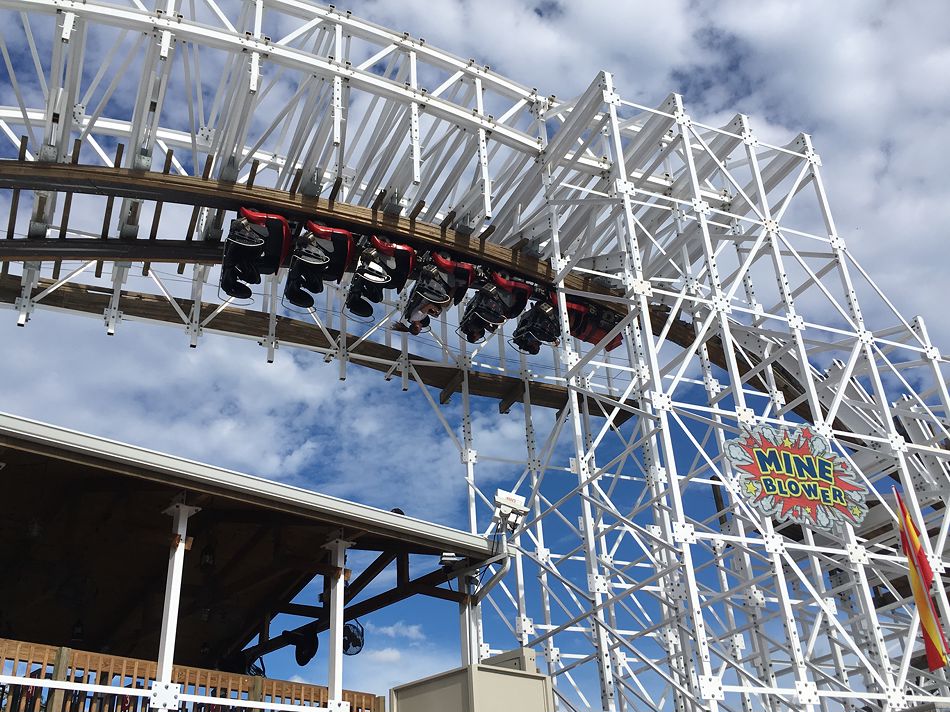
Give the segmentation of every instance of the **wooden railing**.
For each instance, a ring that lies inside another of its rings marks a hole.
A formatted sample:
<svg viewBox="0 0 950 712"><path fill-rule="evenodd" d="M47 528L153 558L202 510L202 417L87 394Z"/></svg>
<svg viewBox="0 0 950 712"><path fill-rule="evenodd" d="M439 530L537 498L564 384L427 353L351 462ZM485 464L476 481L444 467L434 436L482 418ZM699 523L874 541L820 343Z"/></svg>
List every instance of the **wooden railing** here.
<svg viewBox="0 0 950 712"><path fill-rule="evenodd" d="M75 689L53 689L27 685L0 685L0 712L148 712L148 698L124 692L129 689L147 690L155 679L157 666L156 662L0 638L0 675L113 687L116 693L91 692ZM181 703L180 712L242 712L242 701L310 707L327 707L328 689L323 686L174 665L171 681L181 685L181 693L219 698L221 704ZM351 712L385 712L384 698L368 693L344 691L342 701L350 703Z"/></svg>

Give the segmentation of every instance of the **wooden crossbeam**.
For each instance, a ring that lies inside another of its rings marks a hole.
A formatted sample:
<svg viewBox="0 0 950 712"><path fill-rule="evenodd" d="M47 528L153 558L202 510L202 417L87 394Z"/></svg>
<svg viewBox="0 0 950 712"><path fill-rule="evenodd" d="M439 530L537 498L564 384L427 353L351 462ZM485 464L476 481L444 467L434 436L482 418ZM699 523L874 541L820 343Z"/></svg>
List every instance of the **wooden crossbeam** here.
<svg viewBox="0 0 950 712"><path fill-rule="evenodd" d="M259 338L268 334L269 313L228 306L205 327L205 331ZM65 284L42 300L42 304L100 316L108 306L109 294L83 284ZM181 318L163 296L123 291L123 319L140 319L182 326ZM335 344L328 341L321 330L304 321L278 316L276 334L282 344L310 349L334 350ZM402 357L402 351L370 340L364 340L354 348L357 336L347 335L349 361L385 373ZM521 380L493 373L473 371L469 373L469 388L472 395L500 399ZM443 390L451 381L459 378L460 370L410 353L409 358L422 383ZM530 388L531 401L535 406L559 409L567 403L567 392L564 387L548 383L532 382ZM14 303L22 288L19 277L8 276L0 280L0 303ZM184 314L191 313L192 300L176 299ZM591 402L591 414L598 418L606 415L596 403ZM217 305L202 302L201 313L211 313ZM51 280L41 279L35 294L50 286ZM326 329L334 340L340 339L338 330Z"/></svg>
<svg viewBox="0 0 950 712"><path fill-rule="evenodd" d="M454 377L443 387L439 398L440 404L445 405L450 401L452 395L460 389L464 376L464 374L460 369Z"/></svg>
<svg viewBox="0 0 950 712"><path fill-rule="evenodd" d="M523 398L525 390L524 386L524 382L519 380L508 393L503 396L499 403L499 412L502 414L507 414L512 406L517 402L520 402Z"/></svg>

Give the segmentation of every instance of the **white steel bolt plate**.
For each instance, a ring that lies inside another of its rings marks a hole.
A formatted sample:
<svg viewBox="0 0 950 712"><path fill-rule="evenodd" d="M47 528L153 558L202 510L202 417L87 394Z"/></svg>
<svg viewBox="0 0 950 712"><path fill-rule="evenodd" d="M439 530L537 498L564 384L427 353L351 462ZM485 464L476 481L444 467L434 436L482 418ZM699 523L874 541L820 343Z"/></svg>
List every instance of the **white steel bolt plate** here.
<svg viewBox="0 0 950 712"><path fill-rule="evenodd" d="M151 689L150 708L154 710L177 710L180 706L180 702L179 698L181 691L181 685L173 683L167 683L153 682Z"/></svg>
<svg viewBox="0 0 950 712"><path fill-rule="evenodd" d="M765 606L766 602L765 597L762 591L755 587L752 587L746 595L746 600L748 605L753 608L761 608Z"/></svg>
<svg viewBox="0 0 950 712"><path fill-rule="evenodd" d="M633 281L632 290L635 295L641 295L649 297L653 295L652 285L649 280L637 279Z"/></svg>
<svg viewBox="0 0 950 712"><path fill-rule="evenodd" d="M800 704L807 705L819 704L819 697L816 683L812 681L804 681L800 680L796 682L796 693Z"/></svg>
<svg viewBox="0 0 950 712"><path fill-rule="evenodd" d="M776 534L767 534L763 536L763 541L766 552L773 554L777 554L782 555L785 551L785 546L781 536Z"/></svg>
<svg viewBox="0 0 950 712"><path fill-rule="evenodd" d="M724 692L722 683L718 676L712 675L707 676L699 676L699 681L700 695L703 699L710 700L724 700Z"/></svg>
<svg viewBox="0 0 950 712"><path fill-rule="evenodd" d="M697 538L694 526L688 522L673 522L673 532L674 540L679 543L683 543L692 544L696 542Z"/></svg>
<svg viewBox="0 0 950 712"><path fill-rule="evenodd" d="M905 709L907 706L906 694L902 688L896 687L890 687L885 691L888 708L893 711Z"/></svg>
<svg viewBox="0 0 950 712"><path fill-rule="evenodd" d="M849 543L847 546L847 550L850 562L856 565L867 565L870 561L867 550L864 546L856 543Z"/></svg>
<svg viewBox="0 0 950 712"><path fill-rule="evenodd" d="M651 402L657 411L668 411L672 410L672 400L669 394L653 391L650 395Z"/></svg>
<svg viewBox="0 0 950 712"><path fill-rule="evenodd" d="M593 575L588 575L588 589L591 593L608 594L608 584L606 579L603 575L595 574Z"/></svg>
<svg viewBox="0 0 950 712"><path fill-rule="evenodd" d="M888 436L889 443L894 454L907 452L907 442L899 433L893 433Z"/></svg>
<svg viewBox="0 0 950 712"><path fill-rule="evenodd" d="M751 425L755 424L755 414L752 408L748 407L740 407L736 409L737 419L740 424Z"/></svg>
<svg viewBox="0 0 950 712"><path fill-rule="evenodd" d="M788 316L788 325L790 329L796 330L800 330L804 328L805 324L803 317L797 314L790 313Z"/></svg>

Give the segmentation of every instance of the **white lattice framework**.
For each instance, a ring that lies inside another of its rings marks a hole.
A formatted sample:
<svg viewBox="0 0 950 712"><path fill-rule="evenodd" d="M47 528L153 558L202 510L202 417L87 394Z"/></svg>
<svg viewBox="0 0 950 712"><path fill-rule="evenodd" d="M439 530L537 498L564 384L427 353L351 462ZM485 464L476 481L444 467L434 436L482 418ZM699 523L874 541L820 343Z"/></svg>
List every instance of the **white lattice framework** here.
<svg viewBox="0 0 950 712"><path fill-rule="evenodd" d="M524 418L526 457L507 461L514 476L504 486L529 498L530 514L514 536L511 568L471 621L468 653L476 658L521 644L541 650L563 710L896 710L931 700L950 704L950 682L920 662L919 621L906 585L907 567L897 539L891 484L899 485L932 534L923 540L937 571L944 572L949 531L947 360L934 346L921 319L904 319L854 258L834 226L816 152L804 133L781 145L760 143L745 115L716 127L694 121L676 94L651 107L625 101L604 72L574 101L558 101L411 37L302 0L255 0L227 7L210 0L110 3L100 0L1 0L0 48L8 77L0 90L0 128L8 140L0 155L15 159L21 135L29 136L24 160L112 165L116 143L124 144L123 166L148 171L164 170L241 183L253 173L257 185L408 215L532 255L552 266L563 332L567 328L566 294L612 302L624 317L597 347L570 339L530 359L509 347L510 324L477 349L452 333L459 315L450 313L429 334L413 340L388 328L401 301L389 304L374 324L355 323L341 310L346 281L306 317L331 343L323 349L281 338L275 330L281 274L268 281L256 307L269 316L267 332L247 334L268 349L304 345L337 360L343 378L354 346L333 329L391 346L400 354L382 366L407 389L414 379L458 448L469 488L470 527L477 532L491 528L492 491L482 487L472 426L471 374L499 373L524 383L510 399L524 404L505 418ZM872 491L870 515L858 531L846 526L831 536L806 528L779 525L750 507L722 450L742 426L803 424L832 440ZM214 269L196 264L184 296L153 271L148 279L132 277L129 263L116 262L107 275L106 328L114 330L122 319L123 286L165 297L194 345L234 308L218 296ZM65 284L96 284L88 260L50 281L51 262L10 263L22 286L13 306L22 325ZM20 198L16 236L58 239L65 210L62 193L35 191ZM416 370L422 362L460 372L462 423L451 422ZM148 199L123 197L108 226L110 238L134 239L156 209ZM76 196L66 238L97 236L103 197ZM566 388L566 405L554 417L530 403L533 381ZM189 229L196 240L219 240L224 214L202 207ZM600 290L588 293L564 286L567 277L593 277ZM157 239L184 239L184 225L166 219ZM183 309L177 295L214 303L212 312ZM938 577L935 597L944 620L950 619L943 579ZM607 354L601 345L622 331L624 346Z"/></svg>

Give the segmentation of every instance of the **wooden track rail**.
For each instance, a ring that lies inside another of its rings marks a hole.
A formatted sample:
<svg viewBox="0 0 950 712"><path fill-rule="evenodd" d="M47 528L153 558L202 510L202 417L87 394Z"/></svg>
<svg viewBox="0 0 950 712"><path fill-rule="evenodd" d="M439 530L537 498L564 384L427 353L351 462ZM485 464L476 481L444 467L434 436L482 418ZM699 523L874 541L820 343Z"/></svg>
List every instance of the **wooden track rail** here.
<svg viewBox="0 0 950 712"><path fill-rule="evenodd" d="M63 240L44 239L36 240L23 239L0 241L0 262L66 260L88 261L92 260L167 263L185 262L199 264L217 264L221 262L222 250L220 244L214 242L175 240L145 240L91 239L72 238Z"/></svg>
<svg viewBox="0 0 950 712"><path fill-rule="evenodd" d="M43 190L127 198L235 211L243 205L281 214L293 220L315 219L362 234L375 233L424 249L440 249L514 273L540 284L552 284L555 276L549 264L523 252L413 218L388 216L376 209L269 188L203 178L99 166L0 160L0 189ZM212 264L221 262L221 245L216 241L181 239L45 239L0 240L0 262L66 260L110 260ZM258 338L267 333L267 315L257 311L228 307L217 317L211 330ZM504 413L513 401L521 399L522 380L498 375L473 372L470 376L471 393L499 399ZM65 285L44 300L47 305L99 314L106 308L109 297L77 285ZM122 307L125 315L180 324L174 309L160 297L122 292ZM307 322L280 317L277 334L281 342L312 348L332 348L320 332ZM413 356L416 369L427 385L457 391L460 371ZM391 368L360 357L370 356L393 363L401 354L396 350L366 340L350 356L353 361L385 372ZM567 401L565 387L531 383L531 403L561 409ZM620 294L587 277L568 275L564 281L567 289L615 298ZM696 338L692 323L676 318L666 337L686 349ZM804 390L790 374L777 373L778 383L788 402L798 399ZM670 316L668 307L656 303L650 307L654 332L659 335ZM0 301L11 303L19 296L19 280L0 280ZM706 341L713 364L726 369L726 358L718 336ZM744 374L757 366L737 351L740 372ZM794 411L810 422L812 416L806 404L799 404ZM747 385L768 389L758 375L753 375ZM626 306L606 299L602 304L619 312ZM603 415L603 409L591 400L591 414ZM191 301L178 300L187 314ZM201 310L211 312L217 305L205 304ZM617 421L621 422L631 415L626 410Z"/></svg>
<svg viewBox="0 0 950 712"><path fill-rule="evenodd" d="M242 184L186 176L94 166L3 160L0 164L0 188L24 190L42 190L129 198L235 211L243 205L278 213L295 220L313 219L326 221L361 234L372 232L428 249L446 249L489 265L516 273L541 283L551 283L554 277L550 266L524 253L432 224L401 217L396 219L370 207L351 205L259 186L249 188ZM10 245L3 242L0 246L0 261L23 260L22 256L9 254ZM587 289L587 280L569 278L571 288ZM53 243L49 247L51 260L62 244ZM146 239L127 240L133 245L146 244ZM43 250L43 240L38 240L37 250ZM77 255L75 259L91 259ZM194 246L202 247L200 240Z"/></svg>

